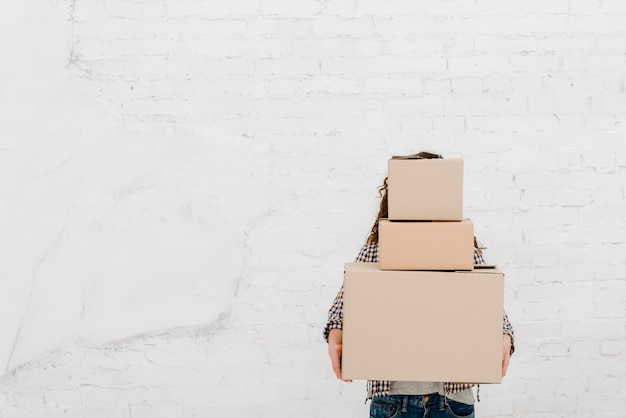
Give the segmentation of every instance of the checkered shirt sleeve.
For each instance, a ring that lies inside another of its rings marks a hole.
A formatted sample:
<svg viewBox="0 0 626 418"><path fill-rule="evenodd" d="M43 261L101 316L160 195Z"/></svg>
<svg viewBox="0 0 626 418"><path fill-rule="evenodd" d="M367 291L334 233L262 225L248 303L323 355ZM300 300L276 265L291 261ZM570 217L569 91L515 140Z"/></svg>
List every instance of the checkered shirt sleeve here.
<svg viewBox="0 0 626 418"><path fill-rule="evenodd" d="M331 306L328 313L328 320L323 333L324 338L328 343L328 338L329 334L332 329L343 329L343 285L342 285ZM361 249L354 262L378 262L378 247L377 243L366 242Z"/></svg>

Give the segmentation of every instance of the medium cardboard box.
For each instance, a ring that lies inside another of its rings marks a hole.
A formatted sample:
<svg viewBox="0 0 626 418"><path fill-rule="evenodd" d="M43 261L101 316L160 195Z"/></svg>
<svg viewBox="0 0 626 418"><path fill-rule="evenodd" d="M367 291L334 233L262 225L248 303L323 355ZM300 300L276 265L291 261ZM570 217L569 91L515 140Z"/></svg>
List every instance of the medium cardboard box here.
<svg viewBox="0 0 626 418"><path fill-rule="evenodd" d="M345 267L344 290L342 373L344 379L485 383L501 383L502 337L504 275L496 269L479 269L469 272L387 271L379 269L377 263L347 263Z"/></svg>
<svg viewBox="0 0 626 418"><path fill-rule="evenodd" d="M393 158L388 161L388 218L392 220L461 220L463 215L463 159L417 159Z"/></svg>
<svg viewBox="0 0 626 418"><path fill-rule="evenodd" d="M391 221L387 219L380 219L378 235L379 243L379 256L380 268L386 270L472 270L474 265L474 225L468 218L461 221L437 221L433 222L421 221Z"/></svg>

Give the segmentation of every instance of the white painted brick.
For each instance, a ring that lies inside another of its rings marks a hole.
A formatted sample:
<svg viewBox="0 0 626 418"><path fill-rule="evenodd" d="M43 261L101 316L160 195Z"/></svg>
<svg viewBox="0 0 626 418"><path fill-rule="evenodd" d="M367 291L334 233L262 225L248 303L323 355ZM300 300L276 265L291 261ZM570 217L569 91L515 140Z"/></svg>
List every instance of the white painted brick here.
<svg viewBox="0 0 626 418"><path fill-rule="evenodd" d="M498 132L521 132L543 130L549 127L558 127L558 121L553 115L537 116L512 116L505 115L496 117L490 116L472 116L467 118L467 123L469 128L481 131ZM521 158L518 158L517 163L522 163Z"/></svg>
<svg viewBox="0 0 626 418"><path fill-rule="evenodd" d="M625 200L622 187L611 186L603 189L594 191L593 198L594 205L595 204L610 206L618 205L623 204Z"/></svg>
<svg viewBox="0 0 626 418"><path fill-rule="evenodd" d="M538 302L526 301L525 313L525 317L527 320L534 321L550 320L550 319L558 317L558 306L553 303Z"/></svg>
<svg viewBox="0 0 626 418"><path fill-rule="evenodd" d="M556 379L531 379L526 382L526 392L535 396L546 396L555 395L557 383Z"/></svg>
<svg viewBox="0 0 626 418"><path fill-rule="evenodd" d="M559 71L564 64L562 58L558 56L551 56L547 55L543 56L539 55L530 55L526 56L513 56L510 60L511 65L517 71L546 73Z"/></svg>
<svg viewBox="0 0 626 418"><path fill-rule="evenodd" d="M626 369L624 363L615 358L607 357L597 359L591 359L581 363L581 370L583 375L592 376L598 373L607 376L616 377L623 376Z"/></svg>
<svg viewBox="0 0 626 418"><path fill-rule="evenodd" d="M570 12L573 14L593 14L597 13L600 9L602 5L600 0L582 0L574 3L570 5Z"/></svg>
<svg viewBox="0 0 626 418"><path fill-rule="evenodd" d="M626 19L626 17L623 13L618 15L604 15L596 14L590 15L572 16L569 20L570 30L580 33L621 33Z"/></svg>
<svg viewBox="0 0 626 418"><path fill-rule="evenodd" d="M30 213L28 207L62 206L79 219L92 212L83 202L98 206L107 188L92 184L94 174L118 169L123 161L175 176L177 193L167 191L161 177L151 179L164 201L185 201L187 191L215 203L246 232L241 249L244 261L231 308L217 325L199 317L197 325L102 347L80 348L80 337L5 375L0 386L0 416L8 418L212 416L366 416L364 383L342 384L331 373L321 332L328 307L340 285L342 263L354 259L377 210L376 187L385 176L387 156L429 149L465 159L465 212L476 223L478 237L488 245L487 257L506 272L505 303L517 333L516 350L505 383L481 388L480 417L618 417L625 398L624 342L626 335L623 273L625 248L624 201L626 180L623 129L626 118L623 80L626 3L616 0L560 0L508 3L494 0L338 1L235 0L223 3L199 1L83 0L74 4L15 3L0 16L0 40L12 56L2 68L0 113L10 122L1 124L0 178L12 179L0 194L28 218L10 217L16 228L1 227L11 243L1 252L31 255L31 246L19 244L29 218L51 223L54 210ZM31 277L10 264L2 263L1 277ZM58 154L72 157L47 176L40 166L54 168ZM99 281L89 278L83 285L97 293ZM72 199L55 191L72 184ZM42 253L24 268L34 272ZM74 290L60 285L56 298ZM286 404L272 401L278 392ZM135 183L118 175L130 189ZM37 186L52 192L37 195ZM90 169L71 171L82 163ZM17 294L2 288L0 295Z"/></svg>
<svg viewBox="0 0 626 418"><path fill-rule="evenodd" d="M516 333L525 337L519 339L519 344L525 344L530 338L537 340L544 341L544 340L548 341L561 333L561 328L560 323L555 321L556 316L549 316L545 321L529 322L524 322L516 321L515 325ZM530 310L526 310L528 313Z"/></svg>
<svg viewBox="0 0 626 418"><path fill-rule="evenodd" d="M495 207L497 202L504 202L501 207L506 208L510 208L515 209L519 207L521 200L521 195L519 190L513 189L499 188L495 188L492 190L486 191L485 195L489 207ZM514 230L516 228L510 228Z"/></svg>
<svg viewBox="0 0 626 418"><path fill-rule="evenodd" d="M570 77L556 76L548 76L542 78L542 83L544 90L552 93L559 94L570 94L574 91L576 91L579 89L574 89L576 83Z"/></svg>
<svg viewBox="0 0 626 418"><path fill-rule="evenodd" d="M261 3L261 14L265 15L278 16L289 16L298 17L318 14L321 10L321 3L311 0L307 0L298 4L297 6L291 2L283 0L263 0Z"/></svg>
<svg viewBox="0 0 626 418"><path fill-rule="evenodd" d="M588 383L587 379L581 378L573 378L575 379L559 380L557 383L557 394L562 395L573 397L578 397L583 395L589 390Z"/></svg>
<svg viewBox="0 0 626 418"><path fill-rule="evenodd" d="M594 260L600 263L615 264L617 259L618 261L620 256L620 251L626 251L626 245L624 244L605 243L598 245L601 251ZM621 289L623 286L616 284L615 287Z"/></svg>
<svg viewBox="0 0 626 418"><path fill-rule="evenodd" d="M496 414L501 417L513 417L514 415L513 403L508 399L503 399L497 396L491 396L487 397L485 393L485 387L481 387L481 403L475 403L475 412L481 416L495 416ZM482 399L486 399L485 398L490 400L487 402L483 402Z"/></svg>
<svg viewBox="0 0 626 418"><path fill-rule="evenodd" d="M618 394L621 385L620 382L620 377L610 377L608 376L602 379L594 378L593 377L588 380L589 384L589 392L593 394Z"/></svg>
<svg viewBox="0 0 626 418"><path fill-rule="evenodd" d="M562 208L556 207L545 207L547 208L537 207L532 210L527 212L523 212L518 215L518 221L523 222L527 222L531 220L537 226L566 225L575 225L579 220L577 209L566 207Z"/></svg>
<svg viewBox="0 0 626 418"><path fill-rule="evenodd" d="M552 188L550 189L540 189L524 190L522 196L522 201L526 204L533 206L539 207L544 206L554 206L556 202L556 190Z"/></svg>
<svg viewBox="0 0 626 418"><path fill-rule="evenodd" d="M168 21L159 18L147 19L119 19L112 18L93 22L80 22L76 24L76 30L88 38L94 37L105 40L110 40L124 38L153 39L161 34L176 38L185 37L203 38L211 36L218 36L243 35L247 33L247 25L245 19L231 19L225 20L215 19L211 20L199 19L184 21L180 20Z"/></svg>
<svg viewBox="0 0 626 418"><path fill-rule="evenodd" d="M619 223L623 218L623 213L616 207L604 207L602 208L590 206L579 209L579 214L581 222L587 222L603 224L607 224L611 223L614 225Z"/></svg>
<svg viewBox="0 0 626 418"><path fill-rule="evenodd" d="M105 4L97 0L87 0L80 3L73 4L74 10L73 18L76 22L89 20L98 19L103 17L105 13Z"/></svg>
<svg viewBox="0 0 626 418"><path fill-rule="evenodd" d="M474 6L474 2L467 0L459 0L452 2L442 2L435 0L427 0L418 4L407 1L395 1L384 4L371 0L358 0L357 7L358 12L366 14L383 15L389 14L392 15L402 15L406 14L415 15L440 16L445 16L451 14L465 14Z"/></svg>
<svg viewBox="0 0 626 418"><path fill-rule="evenodd" d="M490 96L469 97L453 96L448 96L445 101L445 107L446 111L456 114L461 113L470 108L472 112L483 113L488 113L492 112L496 114L508 108L508 102L506 98Z"/></svg>
<svg viewBox="0 0 626 418"><path fill-rule="evenodd" d="M371 19L367 18L339 17L337 18L316 19L311 22L311 32L314 37L319 39L332 38L339 38L344 37L348 39L353 39L365 41L377 41L377 39L358 39L361 37L371 36L374 32L374 25ZM364 51L362 55L371 56L373 51L369 53Z"/></svg>
<svg viewBox="0 0 626 418"><path fill-rule="evenodd" d="M557 96L554 103L555 108L557 112L568 113L583 113L589 110L592 106L593 101L591 97L587 95L575 95L573 94L568 97L569 101L562 96Z"/></svg>
<svg viewBox="0 0 626 418"><path fill-rule="evenodd" d="M461 116L442 116L440 117L434 117L432 121L432 125L434 130L440 132L459 132L465 130L466 126L466 118Z"/></svg>
<svg viewBox="0 0 626 418"><path fill-rule="evenodd" d="M212 2L202 2L190 0L183 0L174 2L167 2L167 11L169 16L178 18L187 17L193 18L198 16L209 17L255 15L259 12L260 0L234 0L226 3Z"/></svg>
<svg viewBox="0 0 626 418"><path fill-rule="evenodd" d="M389 94L400 96L419 96L423 94L424 90L424 86L422 80L417 80L413 77L408 76L388 77L369 77L361 82L359 89L367 91L374 95L378 94L382 95ZM423 115L415 115L415 117L419 117Z"/></svg>
<svg viewBox="0 0 626 418"><path fill-rule="evenodd" d="M534 37L524 36L509 37L476 35L474 38L474 49L478 51L499 52L527 52L535 49L537 40Z"/></svg>
<svg viewBox="0 0 626 418"><path fill-rule="evenodd" d="M504 76L500 75L495 76L491 75L483 79L483 91L493 93L507 93L511 91L511 80L508 76Z"/></svg>
<svg viewBox="0 0 626 418"><path fill-rule="evenodd" d="M559 303L559 311L561 316L569 319L576 320L583 320L588 318L593 317L594 309L593 303L591 302L576 301L576 302Z"/></svg>
<svg viewBox="0 0 626 418"><path fill-rule="evenodd" d="M428 132L432 131L433 127L433 121L431 118L418 115L415 116L407 116L400 118L399 125L400 123L400 130L407 133L422 132Z"/></svg>
<svg viewBox="0 0 626 418"><path fill-rule="evenodd" d="M600 346L600 353L604 356L618 356L625 352L624 351L625 347L623 341L603 341Z"/></svg>
<svg viewBox="0 0 626 418"><path fill-rule="evenodd" d="M514 182L516 186L523 190L529 188L533 188L539 185L544 185L546 184L556 188L564 188L578 186L578 187L583 186L582 181L586 177L576 172L561 172L550 170L551 171L546 171L531 173L522 173L515 175Z"/></svg>
<svg viewBox="0 0 626 418"><path fill-rule="evenodd" d="M583 115L567 115L561 114L557 115L553 115L559 120L560 126L561 131L577 132L583 130L584 130L584 119ZM575 156L572 156L572 160L576 158Z"/></svg>
<svg viewBox="0 0 626 418"><path fill-rule="evenodd" d="M375 33L385 37L405 37L410 34L425 34L432 33L437 27L441 28L442 23L445 19L437 18L422 17L414 14L412 17L400 17L396 16L390 17L377 17L371 18L375 29Z"/></svg>
<svg viewBox="0 0 626 418"><path fill-rule="evenodd" d="M567 274L561 266L548 266L538 269L536 269L532 277L533 281L539 283L547 283L560 282L558 283L573 281L571 275ZM524 236L530 243L531 239L527 239L527 235L524 230ZM589 277L585 276L585 281Z"/></svg>
<svg viewBox="0 0 626 418"><path fill-rule="evenodd" d="M580 377L581 369L576 359L563 357L556 358L552 358L540 361L540 364L544 366L541 370L537 372L536 377L539 379L570 379Z"/></svg>
<svg viewBox="0 0 626 418"><path fill-rule="evenodd" d="M319 51L319 55L324 58L341 56L348 50L357 55L376 55L382 53L386 45L383 41L376 39L341 36L335 32L333 37L300 38L292 40L293 49L292 53L299 56L311 56L312 51ZM342 22L342 27L348 22Z"/></svg>
<svg viewBox="0 0 626 418"><path fill-rule="evenodd" d="M554 113L556 109L556 100L554 96L545 94L540 94L538 95L532 95L528 97L528 103L529 111L533 113Z"/></svg>
<svg viewBox="0 0 626 418"><path fill-rule="evenodd" d="M455 77L451 80L452 84L452 92L455 94L466 95L475 94L479 94L483 92L483 83L482 78L478 76L472 77L460 77Z"/></svg>
<svg viewBox="0 0 626 418"><path fill-rule="evenodd" d="M582 156L583 160L583 165L587 167L600 168L607 169L615 167L615 161L616 153L614 150L606 149L587 149Z"/></svg>
<svg viewBox="0 0 626 418"><path fill-rule="evenodd" d="M452 89L451 84L451 79L424 79L424 92L427 94L438 95L442 95L451 93Z"/></svg>
<svg viewBox="0 0 626 418"><path fill-rule="evenodd" d="M511 67L508 57L503 56L478 55L480 56L454 56L448 59L448 70L453 73L463 74L465 76L469 75L476 76L485 76L493 72L500 72L509 71Z"/></svg>
<svg viewBox="0 0 626 418"><path fill-rule="evenodd" d="M597 42L597 48L599 51L614 52L618 52L623 50L624 35L619 33L609 35L597 36L596 40Z"/></svg>
<svg viewBox="0 0 626 418"><path fill-rule="evenodd" d="M249 17L246 21L248 32L251 36L264 38L271 39L275 39L281 31L281 25L286 21L281 19L263 18L262 19L256 18L251 19Z"/></svg>
<svg viewBox="0 0 626 418"><path fill-rule="evenodd" d="M340 132L348 137L352 137L355 135L373 135L378 137L382 134L396 133L400 128L397 120L390 118L383 117L377 118L371 118L365 121L358 115L347 115L337 119L337 131Z"/></svg>
<svg viewBox="0 0 626 418"><path fill-rule="evenodd" d="M587 206L593 201L592 190L587 189L587 190L582 189L572 190L556 190L556 200L560 206L575 206L573 207Z"/></svg>
<svg viewBox="0 0 626 418"><path fill-rule="evenodd" d="M427 38L395 39L393 43L381 42L381 46L387 54L403 56L404 55L417 54L425 56L434 56L440 53L445 47L445 43L443 39L437 38L432 38Z"/></svg>
<svg viewBox="0 0 626 418"><path fill-rule="evenodd" d="M543 343L538 348L538 352L539 356L544 357L552 358L553 357L560 357L567 356L569 352L569 348L568 345L561 343Z"/></svg>
<svg viewBox="0 0 626 418"><path fill-rule="evenodd" d="M339 15L343 16L348 15L354 15L356 7L356 0L343 1L339 0L330 0L322 3L322 13L325 15Z"/></svg>
<svg viewBox="0 0 626 418"><path fill-rule="evenodd" d="M599 319L601 320L592 319L585 322L585 327L580 327L580 323L568 322L563 323L563 332L567 333L571 333L582 339L599 339L604 338L608 335L614 336L619 338L623 338L624 332L624 322L617 319ZM572 352L574 349L574 344L572 344Z"/></svg>
<svg viewBox="0 0 626 418"><path fill-rule="evenodd" d="M143 418L155 417L156 418L173 417L181 418L191 416L212 416L210 415L195 415L198 413L196 408L180 405L161 405L157 404L153 405L140 405L130 405L128 409L124 412L129 416ZM237 413L245 412L251 409L236 405L230 405L229 407L231 412L237 411ZM202 412L206 414L208 410L214 410L219 408L202 408Z"/></svg>
<svg viewBox="0 0 626 418"><path fill-rule="evenodd" d="M538 397L536 401L528 405L528 409L525 416L531 417L550 416L556 416L557 414L561 414L561 416L575 416L577 411L575 403L572 402L572 398L565 396L553 397L545 396L543 397ZM536 412L536 415L532 414Z"/></svg>
<svg viewBox="0 0 626 418"><path fill-rule="evenodd" d="M611 113L614 112L624 112L626 108L626 104L623 99L623 94L607 94L600 98L595 99L600 102L601 110Z"/></svg>
<svg viewBox="0 0 626 418"><path fill-rule="evenodd" d="M413 98L397 98L386 100L384 104L385 114L398 114L402 116L427 113L443 113L444 109L444 99L440 97L417 97Z"/></svg>
<svg viewBox="0 0 626 418"><path fill-rule="evenodd" d="M141 16L142 18L149 17L159 17L165 15L165 4L161 2L146 2L124 1L106 2L104 9L107 17L120 18L127 18L131 16L136 17Z"/></svg>
<svg viewBox="0 0 626 418"><path fill-rule="evenodd" d="M580 70L594 72L601 71L602 68L610 68L609 73L612 72L616 65L623 65L624 61L623 57L616 56L596 55L592 55L586 56L580 55L578 56L569 56L564 58L563 63L563 67L566 69Z"/></svg>
<svg viewBox="0 0 626 418"><path fill-rule="evenodd" d="M319 62L306 59L267 59L256 62L256 73L262 75L310 75L319 74L321 66Z"/></svg>
<svg viewBox="0 0 626 418"><path fill-rule="evenodd" d="M595 307L594 316L596 318L619 318L623 316L625 308L625 305L623 301L602 301L594 303Z"/></svg>

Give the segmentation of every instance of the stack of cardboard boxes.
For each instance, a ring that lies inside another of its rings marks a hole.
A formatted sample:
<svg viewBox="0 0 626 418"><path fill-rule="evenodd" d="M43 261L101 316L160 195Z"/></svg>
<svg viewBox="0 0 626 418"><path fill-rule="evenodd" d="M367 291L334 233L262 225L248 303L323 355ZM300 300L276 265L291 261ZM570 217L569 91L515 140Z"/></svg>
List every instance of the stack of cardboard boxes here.
<svg viewBox="0 0 626 418"><path fill-rule="evenodd" d="M346 263L344 279L344 311L342 370L344 379L450 382L499 383L501 379L503 297L504 275L495 268L474 269L474 229L471 221L463 218L463 161L459 159L429 159L391 158L388 169L388 218L379 221L379 263Z"/></svg>

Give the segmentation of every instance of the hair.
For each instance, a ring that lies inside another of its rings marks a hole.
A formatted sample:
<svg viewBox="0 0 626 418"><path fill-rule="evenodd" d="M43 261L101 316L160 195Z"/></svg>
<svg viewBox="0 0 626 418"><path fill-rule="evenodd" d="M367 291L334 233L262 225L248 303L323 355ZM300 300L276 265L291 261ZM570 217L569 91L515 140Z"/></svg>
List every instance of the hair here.
<svg viewBox="0 0 626 418"><path fill-rule="evenodd" d="M388 177L383 180L383 184L378 189L379 196L381 199L379 211L367 241L371 243L378 243L378 227L380 219L388 217L388 199L387 195ZM393 156L392 159L443 159L442 155L423 151L416 154L404 156Z"/></svg>

